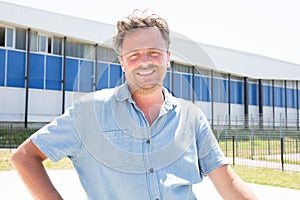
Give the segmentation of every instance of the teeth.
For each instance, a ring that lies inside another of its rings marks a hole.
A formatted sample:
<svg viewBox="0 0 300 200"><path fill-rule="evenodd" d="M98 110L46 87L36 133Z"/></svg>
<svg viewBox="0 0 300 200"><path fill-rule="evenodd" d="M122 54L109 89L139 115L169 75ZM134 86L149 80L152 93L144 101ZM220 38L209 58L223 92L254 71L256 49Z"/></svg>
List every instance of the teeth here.
<svg viewBox="0 0 300 200"><path fill-rule="evenodd" d="M143 72L138 72L138 74L143 75L147 75L152 73L154 71L145 71Z"/></svg>

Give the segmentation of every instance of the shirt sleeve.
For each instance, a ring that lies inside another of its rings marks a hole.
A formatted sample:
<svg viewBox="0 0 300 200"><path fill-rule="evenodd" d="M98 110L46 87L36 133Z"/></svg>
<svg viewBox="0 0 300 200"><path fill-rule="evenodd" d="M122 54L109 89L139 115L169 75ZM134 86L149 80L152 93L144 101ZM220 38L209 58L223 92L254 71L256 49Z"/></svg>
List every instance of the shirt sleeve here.
<svg viewBox="0 0 300 200"><path fill-rule="evenodd" d="M30 137L31 141L52 161L55 162L59 161L62 157L70 157L75 156L76 152L78 152L81 148L81 142L77 132L73 117L72 106L62 115L56 118L55 120L41 128Z"/></svg>
<svg viewBox="0 0 300 200"><path fill-rule="evenodd" d="M202 175L206 175L215 169L225 164L229 163L227 159L224 155L216 139L206 118L203 112L201 110L200 112L200 122L199 129L197 137L198 159L199 159L200 171Z"/></svg>

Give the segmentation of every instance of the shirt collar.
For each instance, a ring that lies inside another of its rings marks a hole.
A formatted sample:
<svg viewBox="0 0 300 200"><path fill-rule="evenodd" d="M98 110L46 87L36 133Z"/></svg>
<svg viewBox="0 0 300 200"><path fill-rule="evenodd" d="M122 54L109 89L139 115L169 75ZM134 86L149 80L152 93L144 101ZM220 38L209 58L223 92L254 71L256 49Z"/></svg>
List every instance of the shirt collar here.
<svg viewBox="0 0 300 200"><path fill-rule="evenodd" d="M131 96L128 85L128 82L126 82L120 86L117 87L115 91L116 100L119 101L123 101L128 100L132 103L135 103ZM164 99L165 97L164 107L166 110L170 110L174 108L178 105L178 100L164 87L163 86Z"/></svg>

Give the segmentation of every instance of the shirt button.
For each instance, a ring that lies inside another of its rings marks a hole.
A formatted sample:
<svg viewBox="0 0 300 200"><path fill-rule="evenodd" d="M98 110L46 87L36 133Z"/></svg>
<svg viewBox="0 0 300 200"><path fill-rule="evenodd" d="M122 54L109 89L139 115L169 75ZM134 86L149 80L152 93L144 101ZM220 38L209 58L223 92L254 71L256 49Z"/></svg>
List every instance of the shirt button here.
<svg viewBox="0 0 300 200"><path fill-rule="evenodd" d="M146 142L148 144L150 144L150 139L147 139Z"/></svg>
<svg viewBox="0 0 300 200"><path fill-rule="evenodd" d="M150 168L149 171L150 172L154 172L154 168Z"/></svg>

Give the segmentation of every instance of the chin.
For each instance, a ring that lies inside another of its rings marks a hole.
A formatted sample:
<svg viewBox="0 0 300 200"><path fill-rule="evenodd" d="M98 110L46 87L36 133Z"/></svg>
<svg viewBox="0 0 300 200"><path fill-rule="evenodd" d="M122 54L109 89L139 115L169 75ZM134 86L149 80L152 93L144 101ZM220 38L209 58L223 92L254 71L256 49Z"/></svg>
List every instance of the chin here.
<svg viewBox="0 0 300 200"><path fill-rule="evenodd" d="M155 84L150 84L146 85L138 86L136 90L140 93L146 94L148 93L152 93L158 89L162 88L161 87L161 85Z"/></svg>

